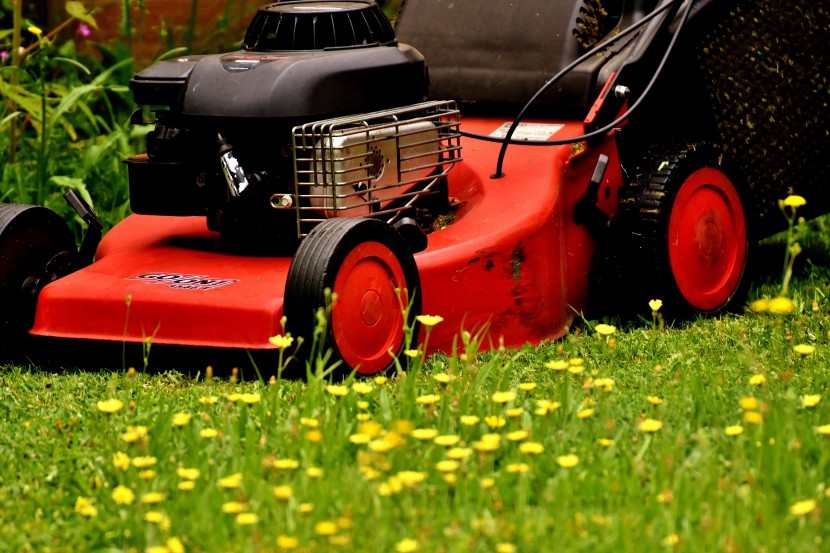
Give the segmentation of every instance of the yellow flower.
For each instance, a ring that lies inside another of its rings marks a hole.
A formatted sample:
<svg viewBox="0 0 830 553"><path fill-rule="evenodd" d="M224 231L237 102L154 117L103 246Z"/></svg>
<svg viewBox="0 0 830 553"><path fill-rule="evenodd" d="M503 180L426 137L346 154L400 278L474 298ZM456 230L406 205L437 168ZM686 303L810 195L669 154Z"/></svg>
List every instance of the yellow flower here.
<svg viewBox="0 0 830 553"><path fill-rule="evenodd" d="M396 553L412 553L418 549L418 542L413 539L406 538L396 543L395 548Z"/></svg>
<svg viewBox="0 0 830 553"><path fill-rule="evenodd" d="M226 394L226 398L229 402L234 403L240 400L242 395L241 393L235 392L227 395Z"/></svg>
<svg viewBox="0 0 830 553"><path fill-rule="evenodd" d="M353 434L348 437L349 441L354 444L359 445L363 445L367 444L371 440L370 436L364 434L356 433L358 434Z"/></svg>
<svg viewBox="0 0 830 553"><path fill-rule="evenodd" d="M165 499L165 495L161 493L157 492L149 492L142 495L141 499L141 503L150 505L155 504L161 503Z"/></svg>
<svg viewBox="0 0 830 553"><path fill-rule="evenodd" d="M674 546L680 543L681 538L679 534L675 533L664 538L661 542L664 546Z"/></svg>
<svg viewBox="0 0 830 553"><path fill-rule="evenodd" d="M535 390L537 387L537 383L533 382L522 382L517 385L518 388L523 391L529 392Z"/></svg>
<svg viewBox="0 0 830 553"><path fill-rule="evenodd" d="M404 354L408 357L413 358L413 359L418 357L422 354L421 353L418 349L405 349Z"/></svg>
<svg viewBox="0 0 830 553"><path fill-rule="evenodd" d="M544 399L535 401L537 408L533 411L537 415L543 416L561 407L561 403L549 400Z"/></svg>
<svg viewBox="0 0 830 553"><path fill-rule="evenodd" d="M288 550L295 549L299 546L299 539L294 536L279 535L277 538L277 544L280 549Z"/></svg>
<svg viewBox="0 0 830 553"><path fill-rule="evenodd" d="M41 36L43 31L38 27L33 25L27 28L28 31L33 34L37 36Z"/></svg>
<svg viewBox="0 0 830 553"><path fill-rule="evenodd" d="M755 398L750 396L748 397L744 397L739 400L739 406L744 410L758 410L759 404L758 400Z"/></svg>
<svg viewBox="0 0 830 553"><path fill-rule="evenodd" d="M764 375L762 374L755 374L750 377L749 382L750 385L754 385L758 386L762 385L766 383L766 379Z"/></svg>
<svg viewBox="0 0 830 553"><path fill-rule="evenodd" d="M814 510L817 506L817 502L812 499L800 501L790 506L789 510L792 515L798 516L802 516L808 514Z"/></svg>
<svg viewBox="0 0 830 553"><path fill-rule="evenodd" d="M177 413L173 415L172 423L174 427L182 427L188 425L192 417L191 413Z"/></svg>
<svg viewBox="0 0 830 553"><path fill-rule="evenodd" d="M489 440L481 439L483 440L476 441L472 443L472 447L478 451L483 452L490 452L494 451L500 447L500 441L496 440Z"/></svg>
<svg viewBox="0 0 830 553"><path fill-rule="evenodd" d="M821 394L810 394L808 395L802 395L801 398L802 407L807 408L812 408L818 405L821 400Z"/></svg>
<svg viewBox="0 0 830 553"><path fill-rule="evenodd" d="M421 324L429 328L434 326L438 324L444 320L442 316L428 315L418 315L416 318Z"/></svg>
<svg viewBox="0 0 830 553"><path fill-rule="evenodd" d="M663 399L659 397L655 396L647 396L646 399L647 402L653 405L660 405L663 403Z"/></svg>
<svg viewBox="0 0 830 553"><path fill-rule="evenodd" d="M822 425L817 427L816 429L819 434L822 435L826 436L830 436L830 424L825 424L827 425Z"/></svg>
<svg viewBox="0 0 830 553"><path fill-rule="evenodd" d="M570 365L569 363L568 369L567 369L570 374L578 375L584 372L584 365L580 363L581 364L575 364L571 363Z"/></svg>
<svg viewBox="0 0 830 553"><path fill-rule="evenodd" d="M232 489L239 488L241 484L243 477L242 473L233 473L233 474L219 479L218 483L219 487L228 489Z"/></svg>
<svg viewBox="0 0 830 553"><path fill-rule="evenodd" d="M315 533L322 536L330 536L336 534L338 530L336 523L332 521L321 521L316 523L314 529Z"/></svg>
<svg viewBox="0 0 830 553"><path fill-rule="evenodd" d="M663 427L663 423L661 421L649 418L642 420L639 426L639 429L644 432L651 433L657 432Z"/></svg>
<svg viewBox="0 0 830 553"><path fill-rule="evenodd" d="M301 425L309 428L317 428L319 425L319 421L315 418L303 417L299 419Z"/></svg>
<svg viewBox="0 0 830 553"><path fill-rule="evenodd" d="M472 452L472 448L460 447L455 447L450 449L447 453L447 457L453 459L463 459L469 456Z"/></svg>
<svg viewBox="0 0 830 553"><path fill-rule="evenodd" d="M149 511L144 514L144 520L151 523L169 527L170 522L169 517L163 513L158 511Z"/></svg>
<svg viewBox="0 0 830 553"><path fill-rule="evenodd" d="M273 493L276 498L283 501L287 501L293 494L293 488L288 485L281 485L273 488Z"/></svg>
<svg viewBox="0 0 830 553"><path fill-rule="evenodd" d="M283 350L291 346L294 340L290 335L283 336L279 334L268 338L269 342L276 347Z"/></svg>
<svg viewBox="0 0 830 553"><path fill-rule="evenodd" d="M798 344L793 346L793 350L797 353L805 356L811 354L815 351L815 347L811 345L807 344Z"/></svg>
<svg viewBox="0 0 830 553"><path fill-rule="evenodd" d="M486 424L491 428L498 428L502 427L506 424L506 420L502 417L496 416L489 416L484 419Z"/></svg>
<svg viewBox="0 0 830 553"><path fill-rule="evenodd" d="M205 428L200 431L200 435L202 438L209 439L215 438L218 434L218 431L214 429L210 428Z"/></svg>
<svg viewBox="0 0 830 553"><path fill-rule="evenodd" d="M402 484L410 488L426 480L427 475L425 472L415 471L399 471L395 476Z"/></svg>
<svg viewBox="0 0 830 553"><path fill-rule="evenodd" d="M96 405L98 410L102 412L110 414L118 411L123 408L123 402L118 399L108 399L110 400L99 401Z"/></svg>
<svg viewBox="0 0 830 553"><path fill-rule="evenodd" d="M725 433L729 436L736 436L741 434L744 430L742 426L738 425L730 425L732 426L727 426L725 429Z"/></svg>
<svg viewBox="0 0 830 553"><path fill-rule="evenodd" d="M580 419L585 419L591 417L594 413L594 409L588 408L581 410L577 412L576 416Z"/></svg>
<svg viewBox="0 0 830 553"><path fill-rule="evenodd" d="M460 437L456 435L439 435L434 438L434 443L440 446L450 447L456 445L460 441Z"/></svg>
<svg viewBox="0 0 830 553"><path fill-rule="evenodd" d="M506 466L506 471L509 473L525 473L529 471L529 466L525 463L513 463Z"/></svg>
<svg viewBox="0 0 830 553"><path fill-rule="evenodd" d="M78 513L85 517L89 518L97 516L98 511L92 504L91 500L89 498L78 496L76 500L74 510Z"/></svg>
<svg viewBox="0 0 830 553"><path fill-rule="evenodd" d="M571 365L565 360L553 360L545 363L545 367L551 370L558 371L563 371L567 369Z"/></svg>
<svg viewBox="0 0 830 553"><path fill-rule="evenodd" d="M663 305L663 302L659 299L653 299L648 302L649 304L650 309L654 312L656 312L660 310Z"/></svg>
<svg viewBox="0 0 830 553"><path fill-rule="evenodd" d="M769 299L765 298L760 298L751 302L749 307L752 312L757 313L762 313L767 311L769 307Z"/></svg>
<svg viewBox="0 0 830 553"><path fill-rule="evenodd" d="M526 454L535 455L540 454L544 452L544 447L541 443L537 442L525 442L519 445L519 451Z"/></svg>
<svg viewBox="0 0 830 553"><path fill-rule="evenodd" d="M763 417L759 412L755 411L746 411L743 416L744 422L757 425L763 423Z"/></svg>
<svg viewBox="0 0 830 553"><path fill-rule="evenodd" d="M328 393L337 397L342 397L348 394L350 390L346 386L338 385L327 385L326 390Z"/></svg>
<svg viewBox="0 0 830 553"><path fill-rule="evenodd" d="M452 472L458 469L460 462L456 460L443 460L436 463L435 467L438 471L443 472Z"/></svg>
<svg viewBox="0 0 830 553"><path fill-rule="evenodd" d="M323 475L323 471L321 468L312 466L305 469L306 476L310 478L319 478Z"/></svg>
<svg viewBox="0 0 830 553"><path fill-rule="evenodd" d="M616 327L608 324L600 323L595 326L596 332L602 336L610 336L616 332Z"/></svg>
<svg viewBox="0 0 830 553"><path fill-rule="evenodd" d="M293 459L287 458L282 459L275 459L273 462L273 467L277 469L285 470L296 469L299 467L299 461Z"/></svg>
<svg viewBox="0 0 830 553"><path fill-rule="evenodd" d="M123 470L127 470L131 465L131 460L129 456L122 452L118 452L113 455L113 465L118 469Z"/></svg>
<svg viewBox="0 0 830 553"><path fill-rule="evenodd" d="M245 512L247 513L241 513L237 515L236 520L237 524L242 525L252 525L258 523L259 519L255 513Z"/></svg>
<svg viewBox="0 0 830 553"><path fill-rule="evenodd" d="M376 385L381 386L387 383L389 379L385 376L381 375L378 376L374 377L373 381L374 381Z"/></svg>
<svg viewBox="0 0 830 553"><path fill-rule="evenodd" d="M469 426L474 426L480 422L480 417L473 415L462 415L459 419L462 425Z"/></svg>
<svg viewBox="0 0 830 553"><path fill-rule="evenodd" d="M149 480L153 478L157 475L157 471L150 469L146 470L143 470L138 473L138 477L143 480Z"/></svg>
<svg viewBox="0 0 830 553"><path fill-rule="evenodd" d="M122 485L118 485L113 491L112 494L112 498L117 504L122 505L128 505L132 504L135 498L134 492L130 489Z"/></svg>
<svg viewBox="0 0 830 553"><path fill-rule="evenodd" d="M579 457L573 454L567 454L569 455L558 456L556 459L557 464L564 468L572 468L576 466L579 462Z"/></svg>
<svg viewBox="0 0 830 553"><path fill-rule="evenodd" d="M593 380L591 384L593 388L602 388L606 392L612 392L615 383L612 378L598 378Z"/></svg>
<svg viewBox="0 0 830 553"><path fill-rule="evenodd" d="M506 436L508 440L513 441L520 441L526 439L530 433L526 430L518 430L508 433Z"/></svg>
<svg viewBox="0 0 830 553"><path fill-rule="evenodd" d="M514 553L517 551L517 547L514 544L506 542L502 542L495 545L495 549L496 553Z"/></svg>
<svg viewBox="0 0 830 553"><path fill-rule="evenodd" d="M153 466L157 463L157 458L153 456L140 456L132 459L132 465L138 468L147 468Z"/></svg>
<svg viewBox="0 0 830 553"><path fill-rule="evenodd" d="M185 481L180 481L177 486L177 490L178 489L182 491L190 491L194 489L195 489L195 482L191 480L183 480Z"/></svg>
<svg viewBox="0 0 830 553"><path fill-rule="evenodd" d="M169 553L185 553L184 547L181 541L176 537L170 537L165 542L167 546Z"/></svg>
<svg viewBox="0 0 830 553"><path fill-rule="evenodd" d="M211 405L215 404L218 400L218 396L214 396L210 395L212 396L206 396L200 397L198 401L202 404L205 405Z"/></svg>
<svg viewBox="0 0 830 553"><path fill-rule="evenodd" d="M806 205L806 199L799 195L788 195L783 201L783 205L788 207L795 208L800 207Z"/></svg>
<svg viewBox="0 0 830 553"><path fill-rule="evenodd" d="M427 441L435 439L439 434L438 430L433 428L420 428L412 430L411 434L412 437L418 440Z"/></svg>
<svg viewBox="0 0 830 553"><path fill-rule="evenodd" d="M793 312L795 308L795 305L791 299L783 296L780 296L769 300L768 307L769 312L775 314L788 314Z"/></svg>
<svg viewBox="0 0 830 553"><path fill-rule="evenodd" d="M352 384L352 389L356 394L364 395L368 394L372 392L374 388L373 386L365 382L359 381L361 382L356 382Z"/></svg>
<svg viewBox="0 0 830 553"><path fill-rule="evenodd" d="M416 397L416 403L422 405L431 405L436 403L441 400L441 396L437 394L431 394L427 395Z"/></svg>
<svg viewBox="0 0 830 553"><path fill-rule="evenodd" d="M437 373L432 375L432 378L438 382L443 384L447 384L455 378L453 376L447 373Z"/></svg>
<svg viewBox="0 0 830 553"><path fill-rule="evenodd" d="M299 503L298 508L299 512L305 514L311 513L314 509L314 504L309 502Z"/></svg>
<svg viewBox="0 0 830 553"><path fill-rule="evenodd" d="M313 443L318 443L322 441L324 437L322 432L318 430L310 430L305 433L305 439Z"/></svg>
<svg viewBox="0 0 830 553"><path fill-rule="evenodd" d="M597 441L598 445L602 447L609 447L614 444L613 440L605 438L599 438Z"/></svg>
<svg viewBox="0 0 830 553"><path fill-rule="evenodd" d="M492 394L491 399L494 403L502 404L507 403L514 400L516 396L515 392L509 391L504 391L502 392L496 392Z"/></svg>
<svg viewBox="0 0 830 553"><path fill-rule="evenodd" d="M247 511L248 505L244 503L237 501L231 501L223 504L221 508L223 513L230 514L238 514Z"/></svg>
<svg viewBox="0 0 830 553"><path fill-rule="evenodd" d="M495 484L495 480L492 478L482 478L479 482L480 486L484 489L488 489L493 487Z"/></svg>
<svg viewBox="0 0 830 553"><path fill-rule="evenodd" d="M201 474L200 470L197 468L185 468L181 467L177 469L177 475L183 480L195 480L199 478Z"/></svg>
<svg viewBox="0 0 830 553"><path fill-rule="evenodd" d="M249 405L255 404L261 402L261 395L256 393L243 393L240 398L242 402Z"/></svg>

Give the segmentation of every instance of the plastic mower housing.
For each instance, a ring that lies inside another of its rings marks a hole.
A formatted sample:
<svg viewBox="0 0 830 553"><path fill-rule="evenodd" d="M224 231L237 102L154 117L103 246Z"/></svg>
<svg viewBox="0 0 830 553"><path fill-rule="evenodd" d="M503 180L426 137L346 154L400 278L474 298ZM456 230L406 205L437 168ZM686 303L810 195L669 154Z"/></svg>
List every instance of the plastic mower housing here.
<svg viewBox="0 0 830 553"><path fill-rule="evenodd" d="M782 228L775 216L779 199L791 192L807 197L811 216L822 212L830 148L827 73L830 21L827 7L803 0L785 4L774 0L642 0L407 1L394 30L374 2L304 0L263 5L252 21L239 52L163 60L138 73L130 85L139 108L133 121L154 123L144 154L128 159L132 214L98 241L93 211L74 198L75 208L92 226L79 252L54 214L31 206L0 206L0 267L0 300L6 327L23 337L275 351L268 338L279 334L306 338L295 354L306 359L329 349L342 370L368 375L393 369L408 349L453 351L463 329L482 336L482 347L534 343L562 336L577 314L599 308L619 313L621 297L643 312L649 298L662 298L667 316L718 313L741 299L756 239ZM422 313L444 318L427 336L416 319Z"/></svg>

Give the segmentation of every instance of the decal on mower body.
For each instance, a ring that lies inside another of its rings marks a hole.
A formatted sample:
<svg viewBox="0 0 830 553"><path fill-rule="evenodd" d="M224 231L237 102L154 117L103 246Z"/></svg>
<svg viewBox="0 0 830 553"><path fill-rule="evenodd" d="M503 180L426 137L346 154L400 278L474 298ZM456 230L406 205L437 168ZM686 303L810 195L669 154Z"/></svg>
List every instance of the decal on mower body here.
<svg viewBox="0 0 830 553"><path fill-rule="evenodd" d="M224 279L208 277L204 275L171 273L155 272L127 277L127 280L140 280L152 284L158 284L165 285L169 288L189 290L210 290L238 282L238 279Z"/></svg>
<svg viewBox="0 0 830 553"><path fill-rule="evenodd" d="M512 140L522 140L543 141L547 140L565 126L561 124L533 123L520 123L516 129L512 136ZM489 134L495 138L505 138L513 122L507 122Z"/></svg>

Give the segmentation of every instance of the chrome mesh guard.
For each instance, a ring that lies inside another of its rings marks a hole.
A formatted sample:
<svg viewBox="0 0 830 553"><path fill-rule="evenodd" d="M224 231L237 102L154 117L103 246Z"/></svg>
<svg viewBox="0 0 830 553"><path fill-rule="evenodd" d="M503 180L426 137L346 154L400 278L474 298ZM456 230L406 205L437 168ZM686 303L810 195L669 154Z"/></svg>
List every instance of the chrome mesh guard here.
<svg viewBox="0 0 830 553"><path fill-rule="evenodd" d="M367 216L379 217L392 222L413 205L420 196L429 193L460 158L461 149L459 129L460 113L454 101L432 101L376 112L309 123L293 128L294 168L295 188L293 206L297 214L298 236L304 237L314 225L332 217Z"/></svg>

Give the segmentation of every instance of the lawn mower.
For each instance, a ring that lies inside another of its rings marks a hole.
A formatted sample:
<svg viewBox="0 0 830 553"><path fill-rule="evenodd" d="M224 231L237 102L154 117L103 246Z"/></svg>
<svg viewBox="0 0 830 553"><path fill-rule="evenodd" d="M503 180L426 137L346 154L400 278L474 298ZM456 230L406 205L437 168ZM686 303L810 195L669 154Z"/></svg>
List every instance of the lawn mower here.
<svg viewBox="0 0 830 553"><path fill-rule="evenodd" d="M822 3L803 0L407 0L394 29L372 0L297 0L264 5L251 21L240 51L216 55L189 55L155 63L134 76L135 123L153 122L145 153L128 159L132 214L104 235L91 207L70 193L67 198L89 227L79 250L66 225L55 213L36 206L0 206L0 322L7 347L24 337L274 351L273 335L304 336L307 353L322 313L326 322L318 336L343 370L369 375L390 370L419 337L418 314L441 316L444 322L429 329L428 351L452 351L462 330L482 332L485 345L517 346L561 337L577 315L624 297L645 310L649 298L660 298L668 314L716 314L740 299L754 242L783 228L777 201L792 192L808 198L803 215L822 214L828 173L830 11Z"/></svg>

